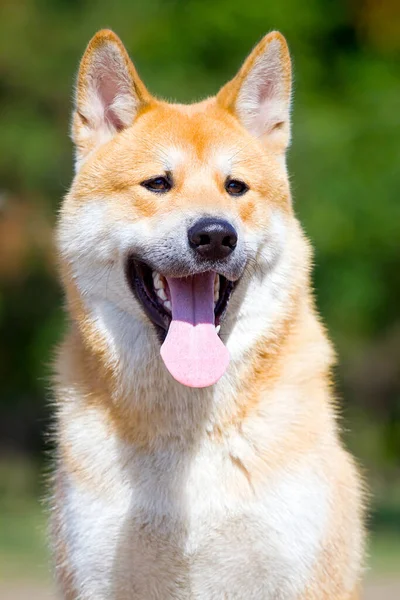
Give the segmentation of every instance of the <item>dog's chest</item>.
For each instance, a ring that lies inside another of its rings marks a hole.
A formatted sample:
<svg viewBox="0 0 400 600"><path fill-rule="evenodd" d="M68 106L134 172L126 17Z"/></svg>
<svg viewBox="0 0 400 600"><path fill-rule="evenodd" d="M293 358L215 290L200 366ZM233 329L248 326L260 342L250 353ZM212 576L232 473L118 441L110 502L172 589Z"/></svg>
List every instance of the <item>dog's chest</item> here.
<svg viewBox="0 0 400 600"><path fill-rule="evenodd" d="M88 492L70 491L69 505L74 514L74 542L77 547L75 568L90 593L97 598L164 598L187 599L266 598L296 598L310 574L325 527L327 502L326 491L315 474L304 468L294 472L283 471L268 481L253 483L250 477L226 451L209 448L191 457L166 455L136 457L127 462L121 474L121 479L107 499L95 498Z"/></svg>

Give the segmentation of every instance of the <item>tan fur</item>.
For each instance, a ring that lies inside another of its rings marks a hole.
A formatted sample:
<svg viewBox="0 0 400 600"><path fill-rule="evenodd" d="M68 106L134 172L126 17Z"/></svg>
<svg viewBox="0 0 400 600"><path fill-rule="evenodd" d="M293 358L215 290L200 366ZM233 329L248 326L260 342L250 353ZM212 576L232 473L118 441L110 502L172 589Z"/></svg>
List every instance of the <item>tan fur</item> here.
<svg viewBox="0 0 400 600"><path fill-rule="evenodd" d="M311 250L293 214L288 180L282 158L289 139L289 123L278 120L257 139L239 123L237 103L244 84L255 65L274 43L278 44L283 86L278 100L287 111L290 100L290 57L284 37L275 32L263 38L236 76L212 99L190 106L166 104L150 96L136 72L120 40L111 32L103 31L92 40L81 63L73 128L80 167L61 210L58 238L73 241L71 223L79 220L90 199L102 199L111 226L161 223L172 215L218 210L233 216L250 236L272 225L272 216L277 213L286 231L292 263L285 302L275 313L272 326L265 328L261 321L258 337L235 363L225 384L223 379L212 389L195 393L170 382L157 355L143 370L130 374L95 319L85 292L81 289L75 263L61 249L60 268L71 325L58 354L56 373L58 470L54 492L53 536L57 577L65 600L97 598L77 572L73 558L77 541L69 531L76 517L68 513L67 489L95 498L111 508L136 481L130 456L152 457L160 451L189 458L190 466L207 446L231 461L221 486L234 504L248 507L254 497L261 497L275 479L308 467L329 489L328 518L316 557L302 590L292 595L247 595L247 599L288 598L310 600L355 600L358 596L351 593L360 580L363 548L361 483L353 462L340 443L331 388L332 350L315 310L310 288ZM170 536L145 521L136 528L136 515L122 527L117 576L110 584L116 599L145 597L135 591L135 564L129 562L137 540L145 536L160 588L145 598L244 598L229 588L221 595L208 591L190 593L188 579L198 551L186 555L178 544L180 525ZM91 130L87 88L100 51L108 45L119 52L121 67L130 82L136 102L131 122L101 144ZM156 198L138 184L163 171L164 153L172 147L184 155L174 169L176 185L166 196ZM234 175L250 183L251 190L241 198L228 197L224 188L225 177L215 165L215 157L227 150L238 158ZM148 332L149 344L157 344L146 316L136 318ZM124 449L95 460L109 442ZM118 248L107 259L111 271L120 263ZM263 428L274 433L273 423L285 425L267 440L260 432ZM237 325L229 321L229 307L225 335L228 340ZM190 540L190 521L182 514L182 529ZM229 539L230 529L222 521L220 540ZM213 561L215 546L211 546L203 555ZM252 547L251 530L241 539ZM108 545L106 530L99 545ZM175 475L184 490L185 477ZM290 401L294 412L291 416L285 404ZM132 587L124 587L125 575Z"/></svg>

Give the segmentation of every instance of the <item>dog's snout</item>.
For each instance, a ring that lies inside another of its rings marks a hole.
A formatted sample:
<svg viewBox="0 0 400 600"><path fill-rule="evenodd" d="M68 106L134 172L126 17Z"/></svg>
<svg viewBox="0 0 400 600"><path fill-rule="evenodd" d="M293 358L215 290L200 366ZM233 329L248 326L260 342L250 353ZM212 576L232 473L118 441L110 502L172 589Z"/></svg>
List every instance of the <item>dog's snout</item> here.
<svg viewBox="0 0 400 600"><path fill-rule="evenodd" d="M201 218L188 230L188 237L190 246L194 249L199 256L205 259L217 260L225 258L233 252L237 244L238 238L235 228L227 221L223 219L207 218Z"/></svg>

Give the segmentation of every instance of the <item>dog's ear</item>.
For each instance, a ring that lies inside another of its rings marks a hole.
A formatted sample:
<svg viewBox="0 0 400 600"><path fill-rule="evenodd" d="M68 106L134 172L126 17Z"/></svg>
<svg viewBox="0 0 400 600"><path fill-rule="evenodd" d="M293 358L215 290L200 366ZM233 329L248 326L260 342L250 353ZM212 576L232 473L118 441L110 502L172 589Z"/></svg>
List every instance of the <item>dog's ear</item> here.
<svg viewBox="0 0 400 600"><path fill-rule="evenodd" d="M290 140L291 65L290 55L285 38L278 32L271 32L263 38L247 58L237 75L221 89L217 97L217 102L235 115L250 133L260 139L275 144L278 150L285 150Z"/></svg>
<svg viewBox="0 0 400 600"><path fill-rule="evenodd" d="M92 150L110 139L118 132L131 125L140 110L151 102L151 97L138 75L120 39L111 30L101 30L91 40L81 61L78 76L72 127L72 137L76 147L76 163L77 169Z"/></svg>

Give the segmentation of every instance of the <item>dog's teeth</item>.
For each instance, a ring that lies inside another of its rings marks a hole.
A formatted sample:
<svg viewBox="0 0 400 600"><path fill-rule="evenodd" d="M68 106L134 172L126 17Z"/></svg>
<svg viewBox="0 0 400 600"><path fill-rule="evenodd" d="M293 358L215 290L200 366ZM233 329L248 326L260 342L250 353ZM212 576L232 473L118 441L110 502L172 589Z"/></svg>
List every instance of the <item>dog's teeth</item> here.
<svg viewBox="0 0 400 600"><path fill-rule="evenodd" d="M163 300L164 301L168 300L167 299L167 296L165 291L164 288L161 288L156 290L157 296Z"/></svg>
<svg viewBox="0 0 400 600"><path fill-rule="evenodd" d="M163 283L161 279L160 274L154 271L152 272L153 282L154 287L157 291L157 289L161 289L163 287Z"/></svg>
<svg viewBox="0 0 400 600"><path fill-rule="evenodd" d="M220 283L220 278L218 274L216 274L214 282L214 303L217 303L219 297Z"/></svg>
<svg viewBox="0 0 400 600"><path fill-rule="evenodd" d="M216 333L219 334L221 326L219 325L215 327Z"/></svg>
<svg viewBox="0 0 400 600"><path fill-rule="evenodd" d="M168 298L166 291L166 281L164 277L153 270L152 274L153 282L154 289L157 297L161 302L165 308L171 312L172 310L171 304Z"/></svg>

